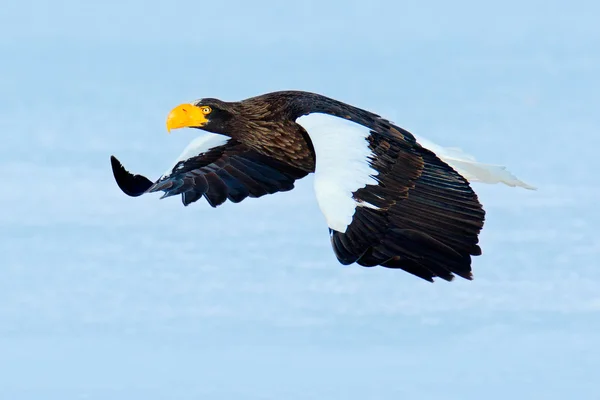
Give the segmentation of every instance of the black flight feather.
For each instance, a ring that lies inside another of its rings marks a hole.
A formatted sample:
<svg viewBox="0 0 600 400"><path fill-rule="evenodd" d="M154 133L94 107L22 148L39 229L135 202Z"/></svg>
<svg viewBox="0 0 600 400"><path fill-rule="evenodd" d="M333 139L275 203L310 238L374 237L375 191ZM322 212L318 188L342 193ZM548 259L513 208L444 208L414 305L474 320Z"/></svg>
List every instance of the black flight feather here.
<svg viewBox="0 0 600 400"><path fill-rule="evenodd" d="M114 177L119 188L126 194L132 197L137 197L145 193L154 183L144 176L137 174L133 174L126 170L119 160L115 157L111 155L111 164Z"/></svg>

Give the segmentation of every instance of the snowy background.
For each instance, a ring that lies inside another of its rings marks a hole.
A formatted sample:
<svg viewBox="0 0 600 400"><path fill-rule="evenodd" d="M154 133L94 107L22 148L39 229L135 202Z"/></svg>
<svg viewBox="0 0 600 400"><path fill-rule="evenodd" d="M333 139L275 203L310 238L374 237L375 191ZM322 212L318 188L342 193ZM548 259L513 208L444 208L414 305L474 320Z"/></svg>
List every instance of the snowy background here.
<svg viewBox="0 0 600 400"><path fill-rule="evenodd" d="M600 130L600 5L591 1L506 1L492 5L477 2L368 2L364 1L242 2L200 1L160 2L128 1L88 2L35 0L3 3L0 15L0 193L0 399L147 399L567 399L600 399L600 234L600 187L598 150ZM198 132L183 130L166 135L165 115L175 105L204 96L235 100L279 89L301 89L319 92L382 114L404 127L442 145L458 146L485 161L504 164L520 178L540 189L536 192L499 186L475 185L488 213L481 239L484 255L474 259L475 280L428 283L401 271L338 265L330 247L326 225L314 198L311 177L300 182L294 191L212 209L203 201L185 209L177 197L159 201L159 195L131 199L120 192L113 180L108 156L115 154L131 170L156 178Z"/></svg>

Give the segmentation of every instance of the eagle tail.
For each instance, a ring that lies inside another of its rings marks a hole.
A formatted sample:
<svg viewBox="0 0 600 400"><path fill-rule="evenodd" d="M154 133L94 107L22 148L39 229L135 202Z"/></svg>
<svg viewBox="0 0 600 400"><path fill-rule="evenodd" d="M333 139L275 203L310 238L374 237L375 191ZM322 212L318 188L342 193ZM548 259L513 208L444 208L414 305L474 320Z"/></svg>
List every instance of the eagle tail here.
<svg viewBox="0 0 600 400"><path fill-rule="evenodd" d="M453 168L466 179L471 182L479 182L491 184L502 183L508 186L515 187L521 187L530 190L537 190L537 188L522 181L506 169L505 166L482 163L477 161L473 156L466 153L458 148L449 148L440 146L426 139L418 138L417 141L424 147L433 152L443 161Z"/></svg>

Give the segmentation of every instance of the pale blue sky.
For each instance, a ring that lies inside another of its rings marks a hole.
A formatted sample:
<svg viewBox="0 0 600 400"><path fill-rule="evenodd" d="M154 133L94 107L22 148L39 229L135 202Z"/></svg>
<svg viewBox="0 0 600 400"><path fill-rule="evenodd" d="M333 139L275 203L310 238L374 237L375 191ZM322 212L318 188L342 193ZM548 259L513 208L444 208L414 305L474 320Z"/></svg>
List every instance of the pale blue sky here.
<svg viewBox="0 0 600 400"><path fill-rule="evenodd" d="M0 173L3 178L0 205L0 399L8 399L384 399L596 399L600 390L600 267L599 204L600 56L599 5L593 1L547 2L506 1L493 6L479 2L315 2L159 2L123 1L88 4L70 1L4 3L0 15ZM204 96L234 100L278 89L309 89L376 111L417 134L444 145L460 147L482 160L507 165L518 177L540 188L536 193L502 186L474 185L488 213L481 239L484 255L474 260L475 281L430 284L402 272L378 268L342 267L331 252L326 225L314 199L311 177L300 182L294 191L212 209L203 200L185 209L177 197L159 201L158 195L132 199L122 194L113 181L108 158L113 153L130 169L156 178L197 133L189 130L166 135L165 116L174 105Z"/></svg>

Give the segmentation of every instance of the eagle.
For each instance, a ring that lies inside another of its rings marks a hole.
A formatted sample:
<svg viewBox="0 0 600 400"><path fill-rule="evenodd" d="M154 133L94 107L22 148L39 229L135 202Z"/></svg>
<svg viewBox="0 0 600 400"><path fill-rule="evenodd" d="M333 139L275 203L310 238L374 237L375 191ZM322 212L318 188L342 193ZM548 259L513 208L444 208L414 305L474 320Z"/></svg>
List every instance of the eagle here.
<svg viewBox="0 0 600 400"><path fill-rule="evenodd" d="M293 190L296 181L314 173L315 196L328 228L334 254L342 265L378 266L402 270L433 283L435 277L451 282L456 275L469 280L473 279L471 257L483 254L478 242L486 214L470 182L499 183L531 189L535 188L519 180L502 166L481 163L458 149L441 147L415 135L377 114L320 94L302 91L288 90L268 93L238 101L225 101L214 98L204 98L177 106L168 114L166 125L168 131L181 128L193 128L206 132L192 141L164 174L154 181L142 175L130 173L116 157L111 156L112 171L118 187L128 196L136 197L147 193L162 192L162 198L179 195L185 207L204 197L210 206L217 207L227 201L238 203L246 199Z"/></svg>

